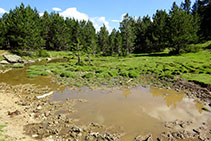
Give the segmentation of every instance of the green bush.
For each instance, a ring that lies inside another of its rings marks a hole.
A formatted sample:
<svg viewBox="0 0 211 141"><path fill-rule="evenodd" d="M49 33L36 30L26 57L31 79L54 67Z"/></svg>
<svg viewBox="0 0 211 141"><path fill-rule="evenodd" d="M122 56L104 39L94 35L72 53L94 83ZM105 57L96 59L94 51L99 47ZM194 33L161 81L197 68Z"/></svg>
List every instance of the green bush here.
<svg viewBox="0 0 211 141"><path fill-rule="evenodd" d="M75 72L71 72L65 71L61 73L60 76L62 77L73 78L77 78L78 76Z"/></svg>
<svg viewBox="0 0 211 141"><path fill-rule="evenodd" d="M40 71L40 75L43 76L48 76L50 74L46 71L42 71L41 73Z"/></svg>
<svg viewBox="0 0 211 141"><path fill-rule="evenodd" d="M131 78L135 78L139 77L139 72L137 71L131 70L130 72L129 70L128 76Z"/></svg>
<svg viewBox="0 0 211 141"><path fill-rule="evenodd" d="M114 77L118 75L118 74L117 70L111 70L107 73L111 76Z"/></svg>
<svg viewBox="0 0 211 141"><path fill-rule="evenodd" d="M124 70L121 70L119 74L119 75L124 77L128 77L128 71Z"/></svg>
<svg viewBox="0 0 211 141"><path fill-rule="evenodd" d="M50 54L45 50L42 49L38 51L37 54L38 57L50 57Z"/></svg>
<svg viewBox="0 0 211 141"><path fill-rule="evenodd" d="M82 78L86 78L87 79L95 77L94 76L94 74L92 73L87 73L83 75Z"/></svg>

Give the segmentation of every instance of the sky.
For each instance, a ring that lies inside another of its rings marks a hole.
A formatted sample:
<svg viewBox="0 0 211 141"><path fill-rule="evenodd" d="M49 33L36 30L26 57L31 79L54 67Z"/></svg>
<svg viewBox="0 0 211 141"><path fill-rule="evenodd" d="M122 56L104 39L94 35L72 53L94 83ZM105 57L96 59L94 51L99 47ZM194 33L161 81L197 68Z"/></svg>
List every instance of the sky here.
<svg viewBox="0 0 211 141"><path fill-rule="evenodd" d="M141 17L148 15L151 17L155 13L157 9L162 10L160 9L164 9L168 12L172 5L174 1L179 5L183 0L0 0L0 17L4 13L9 11L9 10L14 8L22 3L26 6L26 5L30 5L32 8L36 8L39 12L41 16L44 11L53 12L51 11L59 12L61 16L66 17L73 17L79 20L91 20L98 31L104 23L110 32L114 27L118 29L119 23L122 19L122 18L125 13L129 13L130 16ZM192 4L196 0L191 0Z"/></svg>

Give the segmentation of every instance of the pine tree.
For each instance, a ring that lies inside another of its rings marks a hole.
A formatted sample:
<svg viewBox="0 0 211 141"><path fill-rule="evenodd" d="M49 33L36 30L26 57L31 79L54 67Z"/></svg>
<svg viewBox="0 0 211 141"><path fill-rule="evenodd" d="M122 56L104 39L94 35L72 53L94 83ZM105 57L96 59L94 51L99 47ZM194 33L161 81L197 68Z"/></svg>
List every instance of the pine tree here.
<svg viewBox="0 0 211 141"><path fill-rule="evenodd" d="M122 37L120 32L118 31L116 32L115 43L115 48L114 49L116 53L120 56L121 56L122 50Z"/></svg>
<svg viewBox="0 0 211 141"><path fill-rule="evenodd" d="M109 34L109 33L105 25L103 25L100 29L100 31L98 33L98 52L102 52L103 54L107 54L106 53L108 49Z"/></svg>
<svg viewBox="0 0 211 141"><path fill-rule="evenodd" d="M69 37L67 32L68 30L67 26L66 26L64 18L62 17L57 13L52 12L50 15L52 22L51 22L49 35L51 40L50 41L50 49L57 50L68 50L69 42L68 43L69 38L67 37Z"/></svg>
<svg viewBox="0 0 211 141"><path fill-rule="evenodd" d="M109 36L109 49L108 53L109 55L113 55L114 53L114 49L116 48L115 45L116 32L116 28L115 30L114 28Z"/></svg>
<svg viewBox="0 0 211 141"><path fill-rule="evenodd" d="M0 18L0 50L2 48L3 49L7 49L6 46L6 31L7 33L6 29L7 31L6 27L5 22L3 18ZM3 17L5 16L4 14Z"/></svg>
<svg viewBox="0 0 211 141"><path fill-rule="evenodd" d="M136 27L135 34L136 32L135 47L135 53L146 52L152 52L152 22L149 16L144 16L142 20L139 16L139 18L136 23Z"/></svg>
<svg viewBox="0 0 211 141"><path fill-rule="evenodd" d="M86 41L85 47L85 51L86 51L89 62L90 63L91 63L90 56L91 52L93 54L95 53L96 45L96 35L95 31L96 32L92 22L90 21L88 21L85 26L84 30L85 34L85 43Z"/></svg>
<svg viewBox="0 0 211 141"><path fill-rule="evenodd" d="M187 44L192 42L197 39L196 31L194 29L194 21L193 16L187 13L187 11L185 11L180 8L174 3L172 8L170 12L170 41L172 48L172 53L178 54L182 52L180 51L185 48Z"/></svg>
<svg viewBox="0 0 211 141"><path fill-rule="evenodd" d="M191 0L185 0L185 1L181 3L181 8L185 10L189 15L191 11Z"/></svg>
<svg viewBox="0 0 211 141"><path fill-rule="evenodd" d="M199 14L201 19L200 32L203 37L203 39L207 40L211 39L211 1L209 0L199 0L198 3L198 14Z"/></svg>
<svg viewBox="0 0 211 141"><path fill-rule="evenodd" d="M32 10L30 6L27 6L26 9L23 3L19 6L21 7L17 7L13 10L10 10L9 14L6 17L5 22L7 26L7 30L6 37L8 41L9 45L12 50L18 50L18 53L25 52L23 55L30 54L29 51L37 50L38 49L42 46L43 46L43 41L40 35L40 21L39 14L36 9Z"/></svg>
<svg viewBox="0 0 211 141"><path fill-rule="evenodd" d="M152 30L152 34L153 46L152 51L161 51L167 47L168 45L168 39L169 29L168 25L169 21L169 16L166 12L165 10L157 10L156 14L154 15L153 16Z"/></svg>
<svg viewBox="0 0 211 141"><path fill-rule="evenodd" d="M134 30L135 23L134 19L127 14L126 14L123 19L123 20L120 24L120 29L122 36L123 40L123 44L122 46L124 50L123 56L124 55L126 55L132 53L134 50L134 41L136 37L135 36L134 32L135 28Z"/></svg>
<svg viewBox="0 0 211 141"><path fill-rule="evenodd" d="M50 16L46 10L43 15L42 17L41 15L41 36L43 39L45 43L45 49L51 49L50 42L51 44L52 37L50 33L51 29L52 19L51 20Z"/></svg>

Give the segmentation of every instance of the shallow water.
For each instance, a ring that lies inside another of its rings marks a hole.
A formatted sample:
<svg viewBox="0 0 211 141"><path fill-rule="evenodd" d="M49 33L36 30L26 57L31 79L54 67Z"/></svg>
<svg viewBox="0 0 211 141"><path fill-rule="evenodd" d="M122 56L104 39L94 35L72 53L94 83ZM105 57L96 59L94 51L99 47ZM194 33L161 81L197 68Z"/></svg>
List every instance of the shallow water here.
<svg viewBox="0 0 211 141"><path fill-rule="evenodd" d="M67 87L64 91L55 93L51 98L55 101L63 101L68 98L77 99L85 99L89 101L85 103L76 104L75 108L78 112L71 115L73 117L79 119L79 124L83 125L88 123L94 122L105 125L107 127L112 127L111 133L113 130L118 130L125 133L122 140L132 140L136 136L141 134L144 135L150 133L152 133L154 137L159 135L162 132L166 130L163 125L163 122L168 121L173 121L177 119L186 121L187 120L191 120L195 123L193 126L199 126L203 122L208 120L210 116L210 113L202 111L203 104L195 102L184 95L184 94L169 90L159 88L149 87L145 88L141 87L137 87L133 88L116 90L118 89L103 89L93 90L86 87L80 89L70 90Z"/></svg>
<svg viewBox="0 0 211 141"><path fill-rule="evenodd" d="M33 84L37 86L42 88L47 87L51 89L52 90L57 90L62 86L60 86L57 84L52 82L52 77L50 76L38 76L34 78L27 78L28 72L26 71L27 69L30 65L27 65L23 68L13 69L5 73L0 73L0 83L6 83L12 85L29 84ZM42 62L38 62L32 64L34 65L41 65L47 62L44 61ZM56 60L51 60L54 61L58 61Z"/></svg>
<svg viewBox="0 0 211 141"><path fill-rule="evenodd" d="M140 135L144 135L150 133L152 133L154 137L158 136L162 132L166 130L162 124L166 121L173 121L177 119L186 121L187 120L191 120L195 123L190 128L191 131L195 127L199 126L203 122L207 121L211 124L210 118L211 114L202 110L203 105L202 103L194 102L194 100L187 98L185 94L176 92L172 90L150 87L149 86L145 88L140 86L134 88L112 89L99 89L93 90L86 87L80 88L73 90L64 87L52 82L51 76L39 76L36 78L27 78L26 66L25 68L19 69L15 69L6 73L2 74L0 72L0 82L4 82L8 84L14 85L25 84L34 84L41 87L49 87L51 90L56 91L51 98L54 101L64 101L68 98L77 99L85 99L89 101L85 103L80 103L75 105L76 112L70 115L71 117L79 119L78 125L87 125L92 122L95 122L104 125L109 128L108 132L114 132L117 130L123 133L125 133L121 140L133 140L135 136ZM60 111L65 113L68 111Z"/></svg>

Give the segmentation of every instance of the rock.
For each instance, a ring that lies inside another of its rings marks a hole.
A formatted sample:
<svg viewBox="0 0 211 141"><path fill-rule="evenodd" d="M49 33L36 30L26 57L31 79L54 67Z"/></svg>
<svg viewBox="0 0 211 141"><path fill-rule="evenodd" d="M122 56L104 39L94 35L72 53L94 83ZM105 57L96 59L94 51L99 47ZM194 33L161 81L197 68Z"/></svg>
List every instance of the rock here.
<svg viewBox="0 0 211 141"><path fill-rule="evenodd" d="M3 55L3 56L8 62L13 63L19 63L17 62L21 61L21 57L16 55Z"/></svg>
<svg viewBox="0 0 211 141"><path fill-rule="evenodd" d="M31 136L34 138L37 138L38 136L39 135L35 134Z"/></svg>
<svg viewBox="0 0 211 141"><path fill-rule="evenodd" d="M149 134L144 136L140 135L136 137L135 137L134 141L152 141L152 134Z"/></svg>
<svg viewBox="0 0 211 141"><path fill-rule="evenodd" d="M8 61L4 60L3 59L0 63L0 64L7 65L5 64L10 64Z"/></svg>
<svg viewBox="0 0 211 141"><path fill-rule="evenodd" d="M8 111L8 115L11 117L13 117L21 114L20 111L17 110L13 112Z"/></svg>
<svg viewBox="0 0 211 141"><path fill-rule="evenodd" d="M69 130L77 133L83 132L81 131L84 131L80 128L76 126L74 126Z"/></svg>
<svg viewBox="0 0 211 141"><path fill-rule="evenodd" d="M46 61L51 61L53 59L49 58L46 58Z"/></svg>
<svg viewBox="0 0 211 141"><path fill-rule="evenodd" d="M35 61L33 60L28 60L28 63L35 63Z"/></svg>

